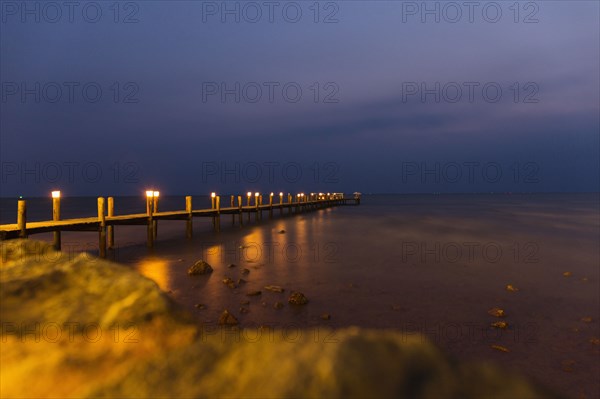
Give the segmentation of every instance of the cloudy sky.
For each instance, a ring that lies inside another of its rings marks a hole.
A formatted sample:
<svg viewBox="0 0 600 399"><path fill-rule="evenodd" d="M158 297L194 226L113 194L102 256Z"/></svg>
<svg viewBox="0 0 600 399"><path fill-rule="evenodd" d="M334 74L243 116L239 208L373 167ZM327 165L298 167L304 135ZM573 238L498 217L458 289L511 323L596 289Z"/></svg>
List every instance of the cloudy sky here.
<svg viewBox="0 0 600 399"><path fill-rule="evenodd" d="M600 7L598 1L478 2L328 1L264 2L139 1L129 2L2 2L1 7L1 136L2 196L44 195L53 188L75 195L134 195L151 186L171 194L204 194L208 192L281 191L331 191L389 193L436 192L564 192L599 190L600 72Z"/></svg>

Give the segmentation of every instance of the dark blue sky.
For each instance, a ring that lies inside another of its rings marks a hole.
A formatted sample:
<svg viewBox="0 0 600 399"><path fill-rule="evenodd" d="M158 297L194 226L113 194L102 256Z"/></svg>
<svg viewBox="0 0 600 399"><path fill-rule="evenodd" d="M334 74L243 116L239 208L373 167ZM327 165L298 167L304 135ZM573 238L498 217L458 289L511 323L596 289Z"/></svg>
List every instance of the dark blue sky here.
<svg viewBox="0 0 600 399"><path fill-rule="evenodd" d="M600 82L599 5L598 1L484 2L474 2L471 11L460 2L341 1L337 2L196 2L192 1L80 2L70 8L62 2L1 2L1 196L42 195L59 188L67 195L136 195L151 186L171 194L254 191L471 192L599 191Z"/></svg>

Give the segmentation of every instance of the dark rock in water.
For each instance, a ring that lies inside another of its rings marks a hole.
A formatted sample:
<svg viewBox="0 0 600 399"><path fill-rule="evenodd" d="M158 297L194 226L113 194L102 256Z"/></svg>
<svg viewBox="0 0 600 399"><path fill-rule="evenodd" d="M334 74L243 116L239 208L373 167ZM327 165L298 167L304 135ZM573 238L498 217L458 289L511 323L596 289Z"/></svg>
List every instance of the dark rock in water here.
<svg viewBox="0 0 600 399"><path fill-rule="evenodd" d="M240 277L237 281L237 284L240 285L245 284L247 281L241 278Z"/></svg>
<svg viewBox="0 0 600 399"><path fill-rule="evenodd" d="M241 301L240 304L243 305L249 305L250 303L250 301L248 300L243 300L245 301Z"/></svg>
<svg viewBox="0 0 600 399"><path fill-rule="evenodd" d="M230 288L236 288L237 286L236 284L231 278L227 277L226 278L222 280L224 284L228 286Z"/></svg>
<svg viewBox="0 0 600 399"><path fill-rule="evenodd" d="M205 309L205 305L203 304L196 304L195 307L199 309Z"/></svg>
<svg viewBox="0 0 600 399"><path fill-rule="evenodd" d="M242 270L242 274L246 275L250 273L250 270L246 268L245 268Z"/></svg>
<svg viewBox="0 0 600 399"><path fill-rule="evenodd" d="M320 315L321 319L326 320L330 320L331 318L330 314L324 313L326 314L322 314L321 317Z"/></svg>
<svg viewBox="0 0 600 399"><path fill-rule="evenodd" d="M88 254L76 255L52 251L51 245L28 240L0 241L0 312L3 330L0 351L2 397L136 398L161 397L201 398L224 397L243 398L350 397L479 399L484 398L560 398L523 377L488 363L460 362L449 358L423 336L390 331L350 328L338 330L280 330L268 327L241 332L233 315L226 310L218 321L230 331L222 333L214 326L200 327L151 281L130 268L94 258ZM565 363L566 367L577 371L578 364Z"/></svg>
<svg viewBox="0 0 600 399"><path fill-rule="evenodd" d="M245 314L249 313L249 309L244 307L240 307L239 311L240 311L241 314Z"/></svg>
<svg viewBox="0 0 600 399"><path fill-rule="evenodd" d="M234 264L230 264L229 263L228 268L233 268L237 266Z"/></svg>
<svg viewBox="0 0 600 399"><path fill-rule="evenodd" d="M202 275L212 273L213 269L209 264L202 260L199 260L191 266L188 270L188 274L191 275Z"/></svg>
<svg viewBox="0 0 600 399"><path fill-rule="evenodd" d="M285 234L286 232L286 231L282 229L283 230L281 230L277 233L281 234Z"/></svg>
<svg viewBox="0 0 600 399"><path fill-rule="evenodd" d="M282 287L273 285L267 285L269 286L265 286L264 288L269 291L280 293L284 292L284 290Z"/></svg>
<svg viewBox="0 0 600 399"><path fill-rule="evenodd" d="M224 310L219 319L219 325L235 325L239 324L238 320L227 310Z"/></svg>
<svg viewBox="0 0 600 399"><path fill-rule="evenodd" d="M304 294L300 292L293 292L290 297L289 296L288 302L295 305L303 305L308 303L308 300Z"/></svg>
<svg viewBox="0 0 600 399"><path fill-rule="evenodd" d="M254 290L256 291L251 291L247 292L246 296L257 296L261 295L261 291L259 290Z"/></svg>
<svg viewBox="0 0 600 399"><path fill-rule="evenodd" d="M281 302L278 301L274 303L274 308L276 309L280 309L284 307L284 304Z"/></svg>

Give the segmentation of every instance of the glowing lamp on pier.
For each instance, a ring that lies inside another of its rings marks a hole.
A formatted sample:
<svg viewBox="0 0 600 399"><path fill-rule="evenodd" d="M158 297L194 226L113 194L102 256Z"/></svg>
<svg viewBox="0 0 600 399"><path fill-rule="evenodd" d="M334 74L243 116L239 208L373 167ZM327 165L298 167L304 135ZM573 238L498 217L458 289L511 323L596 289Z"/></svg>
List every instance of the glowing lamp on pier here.
<svg viewBox="0 0 600 399"><path fill-rule="evenodd" d="M153 197L158 198L160 194L159 191L154 191L153 193Z"/></svg>
<svg viewBox="0 0 600 399"><path fill-rule="evenodd" d="M248 192L247 195L249 197L251 197L252 193L250 192Z"/></svg>
<svg viewBox="0 0 600 399"><path fill-rule="evenodd" d="M147 192L146 190L146 197L151 198L154 196L154 191L152 191L148 190Z"/></svg>
<svg viewBox="0 0 600 399"><path fill-rule="evenodd" d="M211 193L211 198L215 198L216 197L216 193L214 192Z"/></svg>
<svg viewBox="0 0 600 399"><path fill-rule="evenodd" d="M272 193L271 191L270 196L273 197L274 195L273 191Z"/></svg>
<svg viewBox="0 0 600 399"><path fill-rule="evenodd" d="M59 191L52 191L51 193L51 197L54 198L60 198L61 194L61 192Z"/></svg>
<svg viewBox="0 0 600 399"><path fill-rule="evenodd" d="M259 194L257 191L255 194L255 197L258 197L259 195Z"/></svg>
<svg viewBox="0 0 600 399"><path fill-rule="evenodd" d="M280 192L279 195L281 197L283 197L283 192Z"/></svg>

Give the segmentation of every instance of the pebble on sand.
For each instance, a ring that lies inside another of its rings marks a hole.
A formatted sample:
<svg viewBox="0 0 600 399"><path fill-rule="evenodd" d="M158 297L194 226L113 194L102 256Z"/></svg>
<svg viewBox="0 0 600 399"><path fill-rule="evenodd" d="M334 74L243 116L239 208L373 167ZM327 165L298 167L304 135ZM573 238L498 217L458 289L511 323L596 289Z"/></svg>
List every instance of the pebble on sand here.
<svg viewBox="0 0 600 399"><path fill-rule="evenodd" d="M254 291L250 291L245 294L248 296L257 296L261 295L261 291L260 290L256 290Z"/></svg>
<svg viewBox="0 0 600 399"><path fill-rule="evenodd" d="M304 294L300 292L293 292L290 297L289 296L288 302L295 305L303 305L308 303L308 300Z"/></svg>
<svg viewBox="0 0 600 399"><path fill-rule="evenodd" d="M212 273L213 269L209 264L202 260L200 260L196 262L188 269L188 274L191 275L200 275Z"/></svg>

